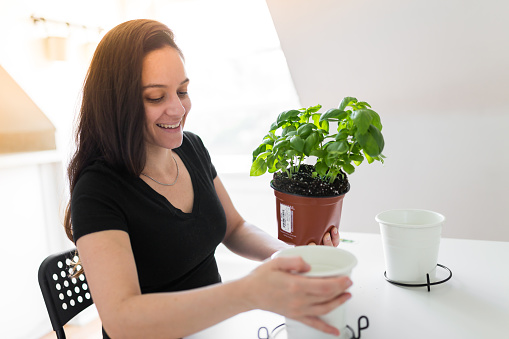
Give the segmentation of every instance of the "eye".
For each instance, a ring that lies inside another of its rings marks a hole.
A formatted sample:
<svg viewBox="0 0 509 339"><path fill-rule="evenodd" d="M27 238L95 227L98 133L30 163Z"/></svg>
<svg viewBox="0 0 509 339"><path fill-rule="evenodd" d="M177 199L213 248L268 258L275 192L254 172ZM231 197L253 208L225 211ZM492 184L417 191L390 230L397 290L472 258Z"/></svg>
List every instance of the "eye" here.
<svg viewBox="0 0 509 339"><path fill-rule="evenodd" d="M164 98L164 96L160 96L162 97L154 98L148 98L147 96L146 100L151 103L156 103L161 102Z"/></svg>
<svg viewBox="0 0 509 339"><path fill-rule="evenodd" d="M177 94L179 97L184 97L188 95L188 92L186 91L178 91Z"/></svg>

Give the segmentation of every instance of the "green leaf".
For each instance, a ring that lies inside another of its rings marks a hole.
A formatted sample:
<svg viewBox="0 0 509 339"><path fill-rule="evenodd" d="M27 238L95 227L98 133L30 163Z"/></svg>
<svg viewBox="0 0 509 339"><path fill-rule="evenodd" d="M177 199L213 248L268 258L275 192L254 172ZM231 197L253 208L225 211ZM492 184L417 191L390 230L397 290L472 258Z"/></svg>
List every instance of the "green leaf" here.
<svg viewBox="0 0 509 339"><path fill-rule="evenodd" d="M320 159L325 157L327 155L327 151L323 150L315 150L317 149L310 151L310 156L315 156Z"/></svg>
<svg viewBox="0 0 509 339"><path fill-rule="evenodd" d="M376 160L370 156L364 151L363 150L363 155L364 153L366 160L367 158L368 164L374 163L373 162Z"/></svg>
<svg viewBox="0 0 509 339"><path fill-rule="evenodd" d="M267 164L266 160L261 157L258 157L252 164L250 171L250 176L259 176L264 174L267 170Z"/></svg>
<svg viewBox="0 0 509 339"><path fill-rule="evenodd" d="M266 158L267 166L269 173L271 169L275 169L275 165L277 161L277 158L272 154L271 154Z"/></svg>
<svg viewBox="0 0 509 339"><path fill-rule="evenodd" d="M348 174L350 175L351 174L355 171L355 167L349 163L346 163L342 165L343 170Z"/></svg>
<svg viewBox="0 0 509 339"><path fill-rule="evenodd" d="M349 159L350 159L354 161L361 161L361 163L364 159L364 157L362 155L358 154L351 154L349 155Z"/></svg>
<svg viewBox="0 0 509 339"><path fill-rule="evenodd" d="M304 146L304 154L308 156L310 155L312 150L316 147L319 141L318 132L313 132L306 138Z"/></svg>
<svg viewBox="0 0 509 339"><path fill-rule="evenodd" d="M305 142L300 136L296 135L290 139L290 143L292 147L296 150L301 153L303 153L304 149L304 144Z"/></svg>
<svg viewBox="0 0 509 339"><path fill-rule="evenodd" d="M350 135L348 131L344 129L342 130L341 130L336 134L335 139L337 141L342 140L346 140L349 136Z"/></svg>
<svg viewBox="0 0 509 339"><path fill-rule="evenodd" d="M357 101L357 99L353 97L345 97L342 101L338 107L339 110L343 110L344 111L346 107L350 105L350 103L356 103Z"/></svg>
<svg viewBox="0 0 509 339"><path fill-rule="evenodd" d="M271 131L263 138L265 139L269 139L273 141L277 140L278 137L277 137L273 131Z"/></svg>
<svg viewBox="0 0 509 339"><path fill-rule="evenodd" d="M348 159L349 161L353 161L356 166L358 166L364 161L364 157L362 155L358 154L349 154Z"/></svg>
<svg viewBox="0 0 509 339"><path fill-rule="evenodd" d="M373 158L377 157L381 152L383 148L383 138L381 134L376 127L371 125L366 133L362 134L358 131L356 135L357 140L367 154ZM382 149L379 147L381 142Z"/></svg>
<svg viewBox="0 0 509 339"><path fill-rule="evenodd" d="M372 116L371 115L368 111L367 109L359 109L361 110L354 111L351 116L356 126L359 133L364 134L368 129L370 125L372 120Z"/></svg>
<svg viewBox="0 0 509 339"><path fill-rule="evenodd" d="M317 173L321 176L325 176L329 168L324 162L317 162L315 166L315 169Z"/></svg>
<svg viewBox="0 0 509 339"><path fill-rule="evenodd" d="M305 112L308 114L314 113L319 111L322 107L322 105L318 104L319 105L309 107L305 109Z"/></svg>
<svg viewBox="0 0 509 339"><path fill-rule="evenodd" d="M289 132L285 135L285 139L288 140L295 135L297 135L297 132L298 131L294 130Z"/></svg>
<svg viewBox="0 0 509 339"><path fill-rule="evenodd" d="M366 107L370 107L371 109L371 107L368 103L363 101L364 102L357 102L357 106L360 107L364 108Z"/></svg>
<svg viewBox="0 0 509 339"><path fill-rule="evenodd" d="M320 127L320 120L321 114L317 113L314 114L313 113L311 117L313 121L313 123L314 123L316 127Z"/></svg>
<svg viewBox="0 0 509 339"><path fill-rule="evenodd" d="M297 130L293 125L291 125L286 127L285 127L282 132L282 136L286 136L289 132L293 132Z"/></svg>
<svg viewBox="0 0 509 339"><path fill-rule="evenodd" d="M290 142L287 140L283 140L285 139L276 141L273 147L274 150L277 150L281 148L286 148L289 146Z"/></svg>
<svg viewBox="0 0 509 339"><path fill-rule="evenodd" d="M253 162L255 160L260 153L265 152L267 148L267 144L264 143L260 145L255 149L252 154L253 158Z"/></svg>
<svg viewBox="0 0 509 339"><path fill-rule="evenodd" d="M326 120L321 121L321 114L313 114L312 117L314 124L317 128L321 129L327 133L329 132L329 122Z"/></svg>
<svg viewBox="0 0 509 339"><path fill-rule="evenodd" d="M369 131L372 135L376 141L379 149L377 156L383 151L385 144L383 136L379 129L373 125L370 125L369 130Z"/></svg>
<svg viewBox="0 0 509 339"><path fill-rule="evenodd" d="M330 153L334 153L343 154L347 152L349 150L348 143L344 141L337 141L330 143L327 147L327 151Z"/></svg>
<svg viewBox="0 0 509 339"><path fill-rule="evenodd" d="M301 137L305 139L306 138L309 136L315 127L314 124L308 123L301 125L297 130L297 134Z"/></svg>
<svg viewBox="0 0 509 339"><path fill-rule="evenodd" d="M329 121L325 120L326 121L322 121L320 126L319 126L325 133L329 133Z"/></svg>
<svg viewBox="0 0 509 339"><path fill-rule="evenodd" d="M263 144L266 144L272 146L274 144L274 140L272 139L267 139L269 138L263 140Z"/></svg>
<svg viewBox="0 0 509 339"><path fill-rule="evenodd" d="M299 155L300 153L295 150L291 149L285 152L286 157L290 158L290 159Z"/></svg>
<svg viewBox="0 0 509 339"><path fill-rule="evenodd" d="M330 167L334 166L335 163L337 159L336 158L333 154L326 154L328 155L324 158L325 160L326 165L330 168Z"/></svg>
<svg viewBox="0 0 509 339"><path fill-rule="evenodd" d="M290 121L294 118L298 116L301 113L297 110L290 110L280 113L277 119L277 122L278 124Z"/></svg>
<svg viewBox="0 0 509 339"><path fill-rule="evenodd" d="M343 110L332 108L334 109L329 109L328 111L321 115L320 119L319 120L320 122L325 121L332 120L336 119L341 120L347 117L348 115L348 113Z"/></svg>
<svg viewBox="0 0 509 339"><path fill-rule="evenodd" d="M382 130L382 126L380 116L374 111L370 109L368 109L368 111L372 118L371 124L373 125L381 131Z"/></svg>

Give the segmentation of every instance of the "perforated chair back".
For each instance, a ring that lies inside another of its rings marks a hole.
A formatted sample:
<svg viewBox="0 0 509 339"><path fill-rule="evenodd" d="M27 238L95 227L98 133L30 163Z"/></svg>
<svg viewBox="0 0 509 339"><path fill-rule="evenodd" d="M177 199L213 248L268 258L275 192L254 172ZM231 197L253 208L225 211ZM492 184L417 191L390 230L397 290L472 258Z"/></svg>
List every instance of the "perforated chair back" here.
<svg viewBox="0 0 509 339"><path fill-rule="evenodd" d="M72 277L74 270L74 266L71 262L77 262L78 258L76 249L70 250L48 256L40 265L38 273L38 280L50 319L52 326L56 333L58 338L66 338L63 326L67 323L74 317L93 303L86 279L84 273L76 277Z"/></svg>

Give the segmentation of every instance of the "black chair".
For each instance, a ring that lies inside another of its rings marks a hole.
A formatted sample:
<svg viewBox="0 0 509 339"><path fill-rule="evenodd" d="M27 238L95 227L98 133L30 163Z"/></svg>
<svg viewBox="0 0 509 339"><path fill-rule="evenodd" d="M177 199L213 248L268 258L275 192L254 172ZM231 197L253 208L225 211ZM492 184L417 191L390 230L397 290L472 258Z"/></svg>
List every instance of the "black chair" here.
<svg viewBox="0 0 509 339"><path fill-rule="evenodd" d="M63 326L69 322L74 317L93 303L86 279L84 273L73 278L74 267L73 262L77 262L78 258L76 248L48 256L41 264L39 268L38 275L39 283L52 326L56 333L58 339L66 338Z"/></svg>

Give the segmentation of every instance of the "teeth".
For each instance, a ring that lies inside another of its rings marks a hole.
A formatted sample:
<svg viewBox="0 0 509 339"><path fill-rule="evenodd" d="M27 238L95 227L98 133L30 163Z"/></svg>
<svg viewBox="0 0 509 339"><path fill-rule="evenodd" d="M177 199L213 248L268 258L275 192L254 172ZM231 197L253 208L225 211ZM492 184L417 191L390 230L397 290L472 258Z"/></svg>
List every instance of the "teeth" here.
<svg viewBox="0 0 509 339"><path fill-rule="evenodd" d="M157 124L157 126L167 129L174 128L176 128L180 126L180 122L174 125L161 124Z"/></svg>

